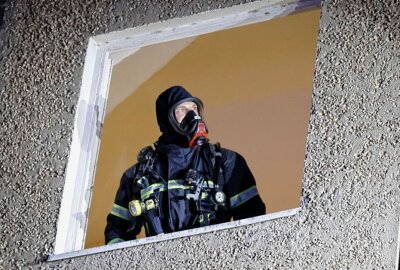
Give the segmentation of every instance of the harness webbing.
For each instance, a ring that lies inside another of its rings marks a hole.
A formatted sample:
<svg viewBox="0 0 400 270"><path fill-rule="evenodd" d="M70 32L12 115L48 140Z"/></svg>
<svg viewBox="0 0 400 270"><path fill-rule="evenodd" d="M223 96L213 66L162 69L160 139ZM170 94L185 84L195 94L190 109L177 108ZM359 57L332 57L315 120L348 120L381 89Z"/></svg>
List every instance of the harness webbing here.
<svg viewBox="0 0 400 270"><path fill-rule="evenodd" d="M163 192L167 190L178 189L191 189L192 187L191 185L187 185L179 183L177 182L183 180L169 180L168 183L156 183L151 185L145 189L141 190L141 199L142 201L147 199L153 194L156 192ZM213 181L209 180L204 184L208 187L212 188L215 186L214 185Z"/></svg>
<svg viewBox="0 0 400 270"><path fill-rule="evenodd" d="M221 168L222 155L220 149L221 151L220 143L216 143L214 149L213 148L214 160L214 169L213 178L221 188L222 188L223 184L224 184L222 171Z"/></svg>

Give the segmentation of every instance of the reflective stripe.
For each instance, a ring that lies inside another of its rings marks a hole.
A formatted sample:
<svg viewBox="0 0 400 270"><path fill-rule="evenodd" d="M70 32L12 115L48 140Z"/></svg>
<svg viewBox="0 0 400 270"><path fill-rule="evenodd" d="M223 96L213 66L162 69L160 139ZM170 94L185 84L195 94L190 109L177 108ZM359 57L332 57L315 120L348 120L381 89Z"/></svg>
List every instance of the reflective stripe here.
<svg viewBox="0 0 400 270"><path fill-rule="evenodd" d="M211 180L206 181L204 182L204 186L211 188L215 187L214 186L214 182Z"/></svg>
<svg viewBox="0 0 400 270"><path fill-rule="evenodd" d="M158 192L162 192L167 190L168 189L189 189L193 187L190 185L181 184L182 180L169 180L168 183L157 183L153 184L146 188L142 190L141 191L141 201L145 200L150 197L151 193L152 194L157 190ZM214 183L211 181L206 181L204 184L205 188L206 187L214 188Z"/></svg>
<svg viewBox="0 0 400 270"><path fill-rule="evenodd" d="M190 185L183 185L178 183L179 180L170 180L168 183L168 189L177 189L181 188L182 189L190 189L194 186ZM203 186L203 187L207 187L212 188L214 187L214 183L211 181L204 181Z"/></svg>
<svg viewBox="0 0 400 270"><path fill-rule="evenodd" d="M108 245L113 244L121 242L122 242L126 241L120 238L115 238L113 239L106 244Z"/></svg>
<svg viewBox="0 0 400 270"><path fill-rule="evenodd" d="M160 193L161 192L166 190L166 184L162 183L155 183L146 188L141 190L141 199L144 200L148 198L151 194L153 194L156 189L159 189Z"/></svg>
<svg viewBox="0 0 400 270"><path fill-rule="evenodd" d="M168 189L180 189L178 188L185 189L189 189L192 187L188 185L184 185L175 183L170 183L169 181L168 185Z"/></svg>
<svg viewBox="0 0 400 270"><path fill-rule="evenodd" d="M231 208L234 208L239 206L246 202L257 195L258 195L258 192L255 185L238 194L230 198L230 202Z"/></svg>
<svg viewBox="0 0 400 270"><path fill-rule="evenodd" d="M180 181L178 180L168 180L169 185L171 183L172 184L177 183Z"/></svg>
<svg viewBox="0 0 400 270"><path fill-rule="evenodd" d="M130 221L133 220L133 217L129 211L129 210L119 205L115 204L114 204L112 209L110 213L122 219Z"/></svg>

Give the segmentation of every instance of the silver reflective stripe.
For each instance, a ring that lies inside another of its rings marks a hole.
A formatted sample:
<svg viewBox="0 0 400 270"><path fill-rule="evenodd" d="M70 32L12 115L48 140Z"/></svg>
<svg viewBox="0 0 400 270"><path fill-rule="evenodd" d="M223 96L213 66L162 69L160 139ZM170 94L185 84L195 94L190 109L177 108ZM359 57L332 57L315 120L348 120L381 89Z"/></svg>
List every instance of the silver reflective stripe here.
<svg viewBox="0 0 400 270"><path fill-rule="evenodd" d="M231 208L234 208L239 206L246 202L257 195L258 195L258 192L256 187L255 185L234 196L230 198L230 202Z"/></svg>
<svg viewBox="0 0 400 270"><path fill-rule="evenodd" d="M133 216L131 214L128 209L116 204L114 204L112 210L111 209L111 214L116 216L120 218L126 220L131 221L133 220Z"/></svg>

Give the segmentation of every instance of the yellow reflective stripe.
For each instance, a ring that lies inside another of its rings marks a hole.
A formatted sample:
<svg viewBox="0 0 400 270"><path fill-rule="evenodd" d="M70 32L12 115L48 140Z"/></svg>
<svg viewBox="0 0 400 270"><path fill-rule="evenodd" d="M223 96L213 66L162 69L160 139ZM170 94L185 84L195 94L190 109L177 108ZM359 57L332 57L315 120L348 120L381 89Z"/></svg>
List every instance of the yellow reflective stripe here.
<svg viewBox="0 0 400 270"><path fill-rule="evenodd" d="M157 183L153 184L146 188L142 190L141 191L141 200L145 200L150 197L151 193L152 195L156 189L159 189L158 192L162 192L167 190L168 189L189 189L193 186L189 185L179 184L184 180L177 180L173 179L175 180L168 180L168 183ZM211 180L204 182L204 186L207 187L213 188L214 184Z"/></svg>
<svg viewBox="0 0 400 270"><path fill-rule="evenodd" d="M246 202L257 195L258 195L258 192L256 186L254 185L240 193L230 198L230 202L231 208L234 208L239 206Z"/></svg>
<svg viewBox="0 0 400 270"><path fill-rule="evenodd" d="M133 219L133 218L128 209L116 204L114 204L112 209L110 213L113 215L125 220L130 221Z"/></svg>
<svg viewBox="0 0 400 270"><path fill-rule="evenodd" d="M154 190L150 190L145 193L141 194L141 199L144 200L148 198L152 193L153 195L155 188ZM157 191L162 192L166 190L166 188L164 187L162 187Z"/></svg>
<svg viewBox="0 0 400 270"><path fill-rule="evenodd" d="M205 185L208 187L213 188L214 186L214 182L211 180L209 180L205 182ZM206 185L207 184L209 185Z"/></svg>
<svg viewBox="0 0 400 270"><path fill-rule="evenodd" d="M168 180L168 184L173 183L171 184L175 183L178 183L180 181L178 180Z"/></svg>
<svg viewBox="0 0 400 270"><path fill-rule="evenodd" d="M166 184L162 183L157 183L153 184L146 188L141 190L141 197L146 196L147 196L152 193L153 193L155 189L160 188L161 188Z"/></svg>
<svg viewBox="0 0 400 270"><path fill-rule="evenodd" d="M141 190L141 199L144 200L148 198L151 194L153 194L155 189L159 188L159 190L157 191L161 192L166 190L165 184L161 183L157 183L155 184L154 184L145 189Z"/></svg>
<svg viewBox="0 0 400 270"><path fill-rule="evenodd" d="M117 204L113 204L113 208L120 209L120 210L129 212L129 210L128 209Z"/></svg>
<svg viewBox="0 0 400 270"><path fill-rule="evenodd" d="M173 185L168 185L168 189L180 189L178 188L185 189L189 189L192 187L188 185L175 184L171 184Z"/></svg>

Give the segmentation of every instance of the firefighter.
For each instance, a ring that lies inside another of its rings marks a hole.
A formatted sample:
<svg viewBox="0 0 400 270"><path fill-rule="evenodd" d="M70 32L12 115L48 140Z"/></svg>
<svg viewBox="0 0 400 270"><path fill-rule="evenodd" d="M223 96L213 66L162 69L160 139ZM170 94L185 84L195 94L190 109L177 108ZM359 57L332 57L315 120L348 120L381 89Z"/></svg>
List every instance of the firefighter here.
<svg viewBox="0 0 400 270"><path fill-rule="evenodd" d="M181 86L173 86L158 96L156 103L157 121L162 134L154 145L146 147L138 154L138 163L126 170L123 174L113 207L107 218L107 224L105 230L105 237L106 245L134 239L144 226L146 236L152 236L236 220L252 217L265 214L265 206L257 191L255 180L244 158L239 154L209 142L207 128L203 118L203 104L201 100L193 96Z"/></svg>

